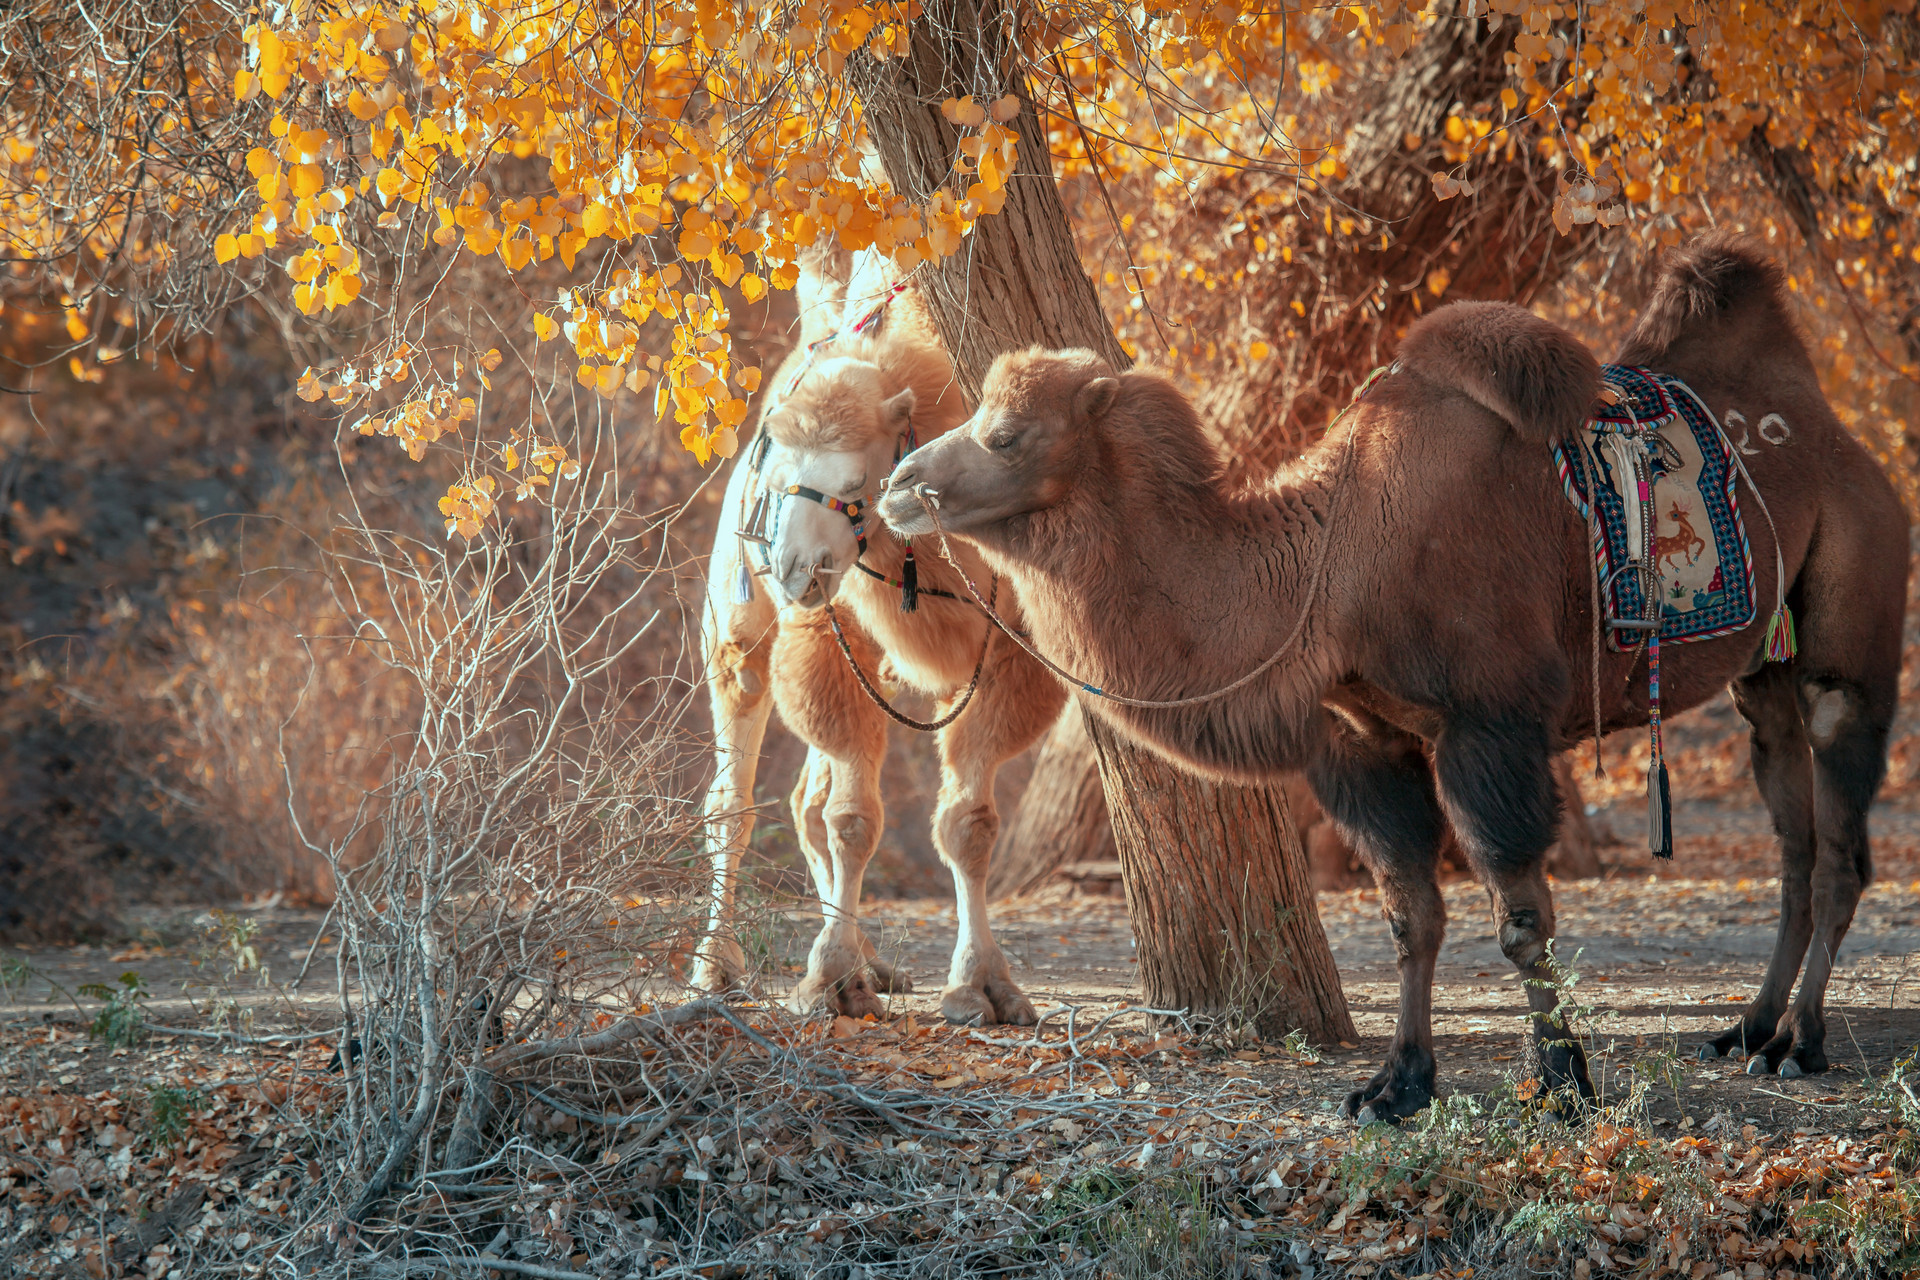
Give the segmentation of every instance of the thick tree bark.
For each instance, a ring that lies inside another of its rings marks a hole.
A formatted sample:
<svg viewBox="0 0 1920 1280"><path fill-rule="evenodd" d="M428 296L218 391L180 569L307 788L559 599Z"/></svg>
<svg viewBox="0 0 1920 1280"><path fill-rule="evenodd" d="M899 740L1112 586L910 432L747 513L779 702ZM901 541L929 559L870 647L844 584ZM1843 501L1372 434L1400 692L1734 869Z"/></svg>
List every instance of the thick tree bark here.
<svg viewBox="0 0 1920 1280"><path fill-rule="evenodd" d="M1114 735L1097 742L1109 811L1124 815L1114 832L1128 886L1145 998L1156 1006L1219 1016L1246 1000L1246 1018L1265 1031L1300 1028L1316 1039L1351 1037L1351 1021L1307 879L1303 853L1278 791L1218 787L1182 773L1145 749ZM1111 330L1081 263L1048 161L1049 151L1030 101L1024 101L1015 123L1020 139L1019 174L1010 182L1003 212L980 221L962 252L921 272L922 289L964 389L974 398L995 355L1032 344L1089 347L1121 370L1131 363ZM907 57L855 66L868 129L895 188L913 200L927 200L947 182L961 136L939 111L942 100L965 93L985 102L1026 88L1004 70L1011 65L998 12L983 15L971 0L933 0L916 21ZM1194 891L1233 884L1211 922L1179 912L1174 888L1203 873L1211 878Z"/></svg>
<svg viewBox="0 0 1920 1280"><path fill-rule="evenodd" d="M1028 788L1013 819L1005 829L995 853L989 881L989 896L1004 897L1031 892L1043 886L1063 864L1116 861L1118 857L1095 756L1078 707L1069 706L1041 745L1034 766L1035 775L1070 779L1070 785L1045 785Z"/></svg>
<svg viewBox="0 0 1920 1280"><path fill-rule="evenodd" d="M1198 1019L1248 1027L1264 1039L1276 1040L1297 1029L1319 1044L1357 1039L1319 919L1301 841L1280 787L1165 786L1163 761L1126 743L1112 727L1087 714L1086 729L1098 755L1136 939L1142 989L1157 1008L1183 1008Z"/></svg>

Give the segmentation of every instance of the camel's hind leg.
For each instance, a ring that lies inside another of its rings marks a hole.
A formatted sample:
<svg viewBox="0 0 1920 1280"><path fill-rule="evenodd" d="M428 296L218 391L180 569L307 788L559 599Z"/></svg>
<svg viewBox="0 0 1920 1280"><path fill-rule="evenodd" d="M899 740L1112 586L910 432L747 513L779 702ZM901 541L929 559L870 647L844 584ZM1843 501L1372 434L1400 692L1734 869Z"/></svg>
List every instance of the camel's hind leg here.
<svg viewBox="0 0 1920 1280"><path fill-rule="evenodd" d="M934 843L954 877L958 907L956 944L941 1001L942 1015L959 1025L992 1022L1031 1025L1037 1012L1012 977L1009 964L991 932L984 888L1000 823L992 789L999 765L1035 742L1056 720L1067 696L1059 683L995 631L976 695L964 712L939 735L942 781L933 821ZM943 716L953 703L950 699L940 705Z"/></svg>
<svg viewBox="0 0 1920 1280"><path fill-rule="evenodd" d="M1897 694L1899 631L1895 626L1876 663L1856 662L1849 677L1832 674L1835 665L1821 661L1823 646L1817 637L1802 652L1794 677L1812 758L1815 853L1810 881L1811 923L1807 959L1799 990L1769 1038L1754 1051L1747 1068L1750 1074L1800 1075L1826 1070L1824 999L1831 972L1861 896L1873 873L1866 818L1885 771L1887 742Z"/></svg>
<svg viewBox="0 0 1920 1280"><path fill-rule="evenodd" d="M694 986L713 992L734 988L746 978L744 954L732 931L731 921L739 863L750 840L755 821L752 796L759 755L773 701L769 692L769 660L777 624L772 606L758 593L752 601L709 612L704 625L708 681L715 737L716 773L704 803L705 839L711 856L713 879L706 931L697 947L690 979Z"/></svg>
<svg viewBox="0 0 1920 1280"><path fill-rule="evenodd" d="M1761 986L1738 1024L1699 1047L1702 1061L1723 1056L1744 1056L1774 1038L1813 933L1811 881L1816 855L1812 760L1790 665L1768 664L1732 684L1733 702L1750 725L1750 758L1756 783L1768 807L1781 853L1781 911L1775 946Z"/></svg>
<svg viewBox="0 0 1920 1280"><path fill-rule="evenodd" d="M1436 1085L1431 1019L1433 971L1445 935L1446 911L1435 872L1444 826L1425 752L1417 740L1375 722L1368 733L1353 732L1343 719L1334 723L1329 741L1307 773L1321 808L1376 876L1396 952L1400 984L1398 1022L1383 1067L1367 1084L1345 1096L1343 1113L1361 1123L1398 1120L1415 1114L1435 1097Z"/></svg>

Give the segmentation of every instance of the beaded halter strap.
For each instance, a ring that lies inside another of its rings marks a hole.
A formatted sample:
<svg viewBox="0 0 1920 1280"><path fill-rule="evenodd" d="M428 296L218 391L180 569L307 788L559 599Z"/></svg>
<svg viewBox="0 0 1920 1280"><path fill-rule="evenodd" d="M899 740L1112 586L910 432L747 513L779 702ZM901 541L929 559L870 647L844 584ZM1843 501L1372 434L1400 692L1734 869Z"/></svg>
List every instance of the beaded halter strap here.
<svg viewBox="0 0 1920 1280"><path fill-rule="evenodd" d="M863 335L876 326L891 301L908 287L904 281L895 283L875 306L850 329L810 344L804 361L760 416L761 428L750 445L746 460L751 478L742 496L743 507L751 493L752 505L735 534L755 548L762 566L752 570L743 554L735 585L735 603L745 603L752 599L752 576L770 573L773 534L761 532L771 514L775 533L787 498L800 498L844 514L852 525L858 551L852 566L870 577L901 590L900 612L915 612L921 594L972 604L953 591L920 586L911 539L904 539L905 555L900 579L892 578L866 565L865 517L868 504L864 499L842 500L805 485L789 484L779 495L771 495L759 478L772 442L763 425L775 407L797 389L819 352L845 337ZM903 726L922 732L935 732L954 722L969 706L977 690L992 640L993 628L988 626L970 680L958 701L945 716L930 722L920 721L896 709L875 686L854 655L829 595L824 604L836 642L863 691L884 713ZM919 446L911 415L895 444L894 463ZM992 582L992 599L997 600L997 574Z"/></svg>

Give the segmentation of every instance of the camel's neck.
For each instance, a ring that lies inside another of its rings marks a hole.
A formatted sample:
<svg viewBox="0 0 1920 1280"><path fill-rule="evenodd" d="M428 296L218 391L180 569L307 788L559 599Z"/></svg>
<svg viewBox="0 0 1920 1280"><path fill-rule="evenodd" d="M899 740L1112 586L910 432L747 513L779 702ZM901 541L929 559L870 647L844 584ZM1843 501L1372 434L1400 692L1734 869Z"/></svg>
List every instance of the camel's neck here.
<svg viewBox="0 0 1920 1280"><path fill-rule="evenodd" d="M1258 667L1283 645L1310 606L1314 612L1287 654L1256 680L1224 697L1183 708L1148 711L1093 697L1092 706L1122 729L1195 768L1224 776L1263 777L1301 767L1319 729L1321 697L1338 663L1325 626L1324 601L1308 601L1331 490L1319 470L1308 469L1254 495L1230 495L1221 488L1170 493L1145 476L1083 484L1068 503L1010 524L983 544L994 563L1017 587L1036 647L1075 676L1107 692L1140 699L1173 700L1218 691Z"/></svg>

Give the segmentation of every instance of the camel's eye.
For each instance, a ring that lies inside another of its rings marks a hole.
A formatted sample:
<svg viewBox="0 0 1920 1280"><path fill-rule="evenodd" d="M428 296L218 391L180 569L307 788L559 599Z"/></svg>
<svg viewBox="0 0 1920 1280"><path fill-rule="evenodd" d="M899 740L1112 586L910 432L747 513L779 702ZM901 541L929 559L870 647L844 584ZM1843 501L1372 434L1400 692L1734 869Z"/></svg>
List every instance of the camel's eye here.
<svg viewBox="0 0 1920 1280"><path fill-rule="evenodd" d="M989 447L996 451L1004 452L1012 449L1017 442L1017 435L1012 431L1003 428L995 431L990 436L988 441Z"/></svg>

